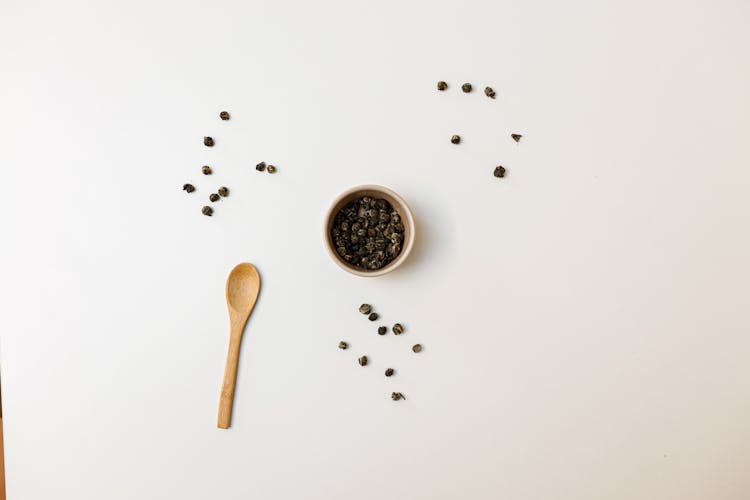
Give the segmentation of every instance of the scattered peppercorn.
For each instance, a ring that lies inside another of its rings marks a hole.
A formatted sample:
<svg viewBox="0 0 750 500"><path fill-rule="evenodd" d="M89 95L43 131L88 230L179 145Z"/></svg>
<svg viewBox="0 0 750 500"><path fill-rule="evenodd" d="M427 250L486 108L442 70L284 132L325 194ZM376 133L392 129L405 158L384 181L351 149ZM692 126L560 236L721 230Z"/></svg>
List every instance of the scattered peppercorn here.
<svg viewBox="0 0 750 500"><path fill-rule="evenodd" d="M437 89L440 91L443 91L447 89L448 87L447 83L444 81L438 81L437 85Z"/></svg>
<svg viewBox="0 0 750 500"><path fill-rule="evenodd" d="M391 368L387 368L385 371L385 376L388 377L392 376L394 374L394 370Z"/></svg>
<svg viewBox="0 0 750 500"><path fill-rule="evenodd" d="M472 91L472 85L469 83L464 83L462 86L462 88L463 92L468 93Z"/></svg>
<svg viewBox="0 0 750 500"><path fill-rule="evenodd" d="M484 92L487 97L491 97L489 98L495 99L496 96L495 91L489 86L485 88Z"/></svg>
<svg viewBox="0 0 750 500"><path fill-rule="evenodd" d="M403 327L400 323L395 323L392 328L393 332L395 335L399 335L403 333L404 332L404 328Z"/></svg>
<svg viewBox="0 0 750 500"><path fill-rule="evenodd" d="M511 134L512 139L516 141L517 142L519 142L522 137L522 135L520 134Z"/></svg>
<svg viewBox="0 0 750 500"><path fill-rule="evenodd" d="M369 314L368 319L371 321L376 321L378 318L378 314L373 312L374 313Z"/></svg>
<svg viewBox="0 0 750 500"><path fill-rule="evenodd" d="M380 326L377 331L380 336L385 335L387 331L387 328L384 326Z"/></svg>
<svg viewBox="0 0 750 500"><path fill-rule="evenodd" d="M209 136L205 136L203 141L205 146L210 147L214 146L214 142L213 138Z"/></svg>
<svg viewBox="0 0 750 500"><path fill-rule="evenodd" d="M461 141L461 137L458 135L453 135L451 138L451 143L455 144L459 144Z"/></svg>
<svg viewBox="0 0 750 500"><path fill-rule="evenodd" d="M505 176L506 170L503 166L497 166L494 170L493 175L496 177L501 178Z"/></svg>
<svg viewBox="0 0 750 500"><path fill-rule="evenodd" d="M213 212L213 209L209 206L204 206L202 209L202 213L207 216L212 216Z"/></svg>
<svg viewBox="0 0 750 500"><path fill-rule="evenodd" d="M413 352L417 353L421 352L422 348L421 344L415 344L412 348Z"/></svg>
<svg viewBox="0 0 750 500"><path fill-rule="evenodd" d="M229 193L229 192L228 188L224 187L220 187L218 190L218 194L222 197L227 197Z"/></svg>
<svg viewBox="0 0 750 500"><path fill-rule="evenodd" d="M182 189L188 193L191 193L195 191L195 187L191 184L188 183L183 185Z"/></svg>
<svg viewBox="0 0 750 500"><path fill-rule="evenodd" d="M225 121L230 119L230 114L226 111L221 111L219 117L220 115L221 120L223 120Z"/></svg>
<svg viewBox="0 0 750 500"><path fill-rule="evenodd" d="M277 170L277 168L273 165L268 165L267 170L268 173L272 174L276 172Z"/></svg>
<svg viewBox="0 0 750 500"><path fill-rule="evenodd" d="M338 345L339 349L340 349L344 350L348 348L348 344L344 341L340 341Z"/></svg>
<svg viewBox="0 0 750 500"><path fill-rule="evenodd" d="M401 400L402 399L406 399L404 395L402 393L398 392L393 392L391 395L392 400L397 401Z"/></svg>
<svg viewBox="0 0 750 500"><path fill-rule="evenodd" d="M211 202L215 202L219 200L220 198L220 196L216 193L211 193L209 197L209 198Z"/></svg>
<svg viewBox="0 0 750 500"><path fill-rule="evenodd" d="M371 306L368 304L362 304L359 308L359 312L366 315L370 313L371 311Z"/></svg>
<svg viewBox="0 0 750 500"><path fill-rule="evenodd" d="M264 162L260 162L255 167L257 171L264 171L266 168L266 163Z"/></svg>
<svg viewBox="0 0 750 500"><path fill-rule="evenodd" d="M365 356L360 356L362 357L358 358L358 362L360 366L366 366L368 362L368 358Z"/></svg>
<svg viewBox="0 0 750 500"><path fill-rule="evenodd" d="M212 174L212 170L210 166L208 166L206 165L202 167L202 172L204 175L208 175Z"/></svg>

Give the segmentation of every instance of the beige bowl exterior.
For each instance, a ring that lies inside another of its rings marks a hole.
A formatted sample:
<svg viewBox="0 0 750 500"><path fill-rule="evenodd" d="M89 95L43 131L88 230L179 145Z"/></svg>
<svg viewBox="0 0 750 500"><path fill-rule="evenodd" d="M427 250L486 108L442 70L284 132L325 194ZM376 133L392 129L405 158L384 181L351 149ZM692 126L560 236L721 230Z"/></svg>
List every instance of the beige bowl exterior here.
<svg viewBox="0 0 750 500"><path fill-rule="evenodd" d="M415 234L414 221L412 211L403 199L391 189L377 185L362 185L350 188L338 196L332 203L325 217L324 232L325 246L332 259L343 269L358 276L369 277L381 276L392 271L400 266L406 259L412 250ZM398 257L381 269L370 271L364 270L353 266L341 259L336 250L330 233L336 215L347 203L364 196L385 199L399 214L404 225L404 239L402 249Z"/></svg>

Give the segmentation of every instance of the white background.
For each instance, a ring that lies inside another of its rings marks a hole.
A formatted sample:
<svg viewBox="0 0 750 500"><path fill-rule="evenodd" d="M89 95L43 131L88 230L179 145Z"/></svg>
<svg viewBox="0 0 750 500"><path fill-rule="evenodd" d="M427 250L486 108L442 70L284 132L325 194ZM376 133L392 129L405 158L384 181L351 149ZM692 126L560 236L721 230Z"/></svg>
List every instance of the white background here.
<svg viewBox="0 0 750 500"><path fill-rule="evenodd" d="M750 496L750 323L749 315L750 187L750 4L744 1L332 2L46 2L2 0L0 16L0 222L0 332L9 500L249 499L513 499L517 500L746 499ZM417 216L418 242L407 266L380 279L349 276L331 262L322 245L322 216L335 194L362 182L388 185L407 199ZM229 333L223 286L233 264L253 261L263 276L262 294L244 338L232 429L217 430L215 417ZM386 323L403 322L405 335L380 337L356 307L370 301ZM210 219L199 213L209 193L224 184L232 190ZM254 172L260 159L278 165L276 176ZM509 169L504 180L490 175L497 163ZM497 89L494 102L480 92L487 84ZM468 96L458 90L465 80L478 89ZM390 391L401 390L409 400L391 402ZM179 190L185 181L198 186L191 196ZM355 364L360 353L372 358L366 369ZM215 136L215 148L202 147L203 135ZM440 78L451 84L444 94L434 89ZM458 148L448 141L453 132L465 137ZM200 175L203 163L214 166L214 176ZM426 347L417 357L409 349L417 341ZM217 118L224 108L233 114L228 123ZM390 380L381 374L390 365L398 371ZM335 348L342 338L352 345L347 352Z"/></svg>

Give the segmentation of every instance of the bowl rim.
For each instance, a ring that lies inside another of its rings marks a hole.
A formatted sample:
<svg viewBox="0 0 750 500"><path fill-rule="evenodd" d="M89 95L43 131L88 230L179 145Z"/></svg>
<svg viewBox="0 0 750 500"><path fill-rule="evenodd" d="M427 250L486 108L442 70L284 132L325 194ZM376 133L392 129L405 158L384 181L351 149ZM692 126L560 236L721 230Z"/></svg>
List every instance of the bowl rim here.
<svg viewBox="0 0 750 500"><path fill-rule="evenodd" d="M329 255L339 267L352 274L363 277L374 277L381 276L390 272L401 266L411 252L415 236L415 227L413 213L410 207L402 197L390 188L376 184L362 184L347 189L334 198L327 210L323 225L324 241L326 250ZM331 218L335 216L332 211L342 200L359 191L372 191L381 192L396 200L400 207L393 207L399 210L401 217L406 219L409 226L409 235L403 245L402 250L398 257L381 269L370 271L360 270L343 262L333 250L328 227Z"/></svg>

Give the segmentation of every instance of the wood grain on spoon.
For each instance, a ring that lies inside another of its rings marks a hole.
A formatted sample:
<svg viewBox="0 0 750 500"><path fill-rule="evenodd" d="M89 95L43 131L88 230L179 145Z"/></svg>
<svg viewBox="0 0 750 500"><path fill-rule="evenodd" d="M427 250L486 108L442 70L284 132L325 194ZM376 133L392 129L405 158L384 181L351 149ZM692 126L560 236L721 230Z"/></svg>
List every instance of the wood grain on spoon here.
<svg viewBox="0 0 750 500"><path fill-rule="evenodd" d="M231 419L241 342L246 323L254 307L259 294L260 286L260 278L256 268L250 263L240 263L232 270L227 281L226 296L230 320L230 339L226 365L219 406L218 419L218 427L224 429L229 428Z"/></svg>

